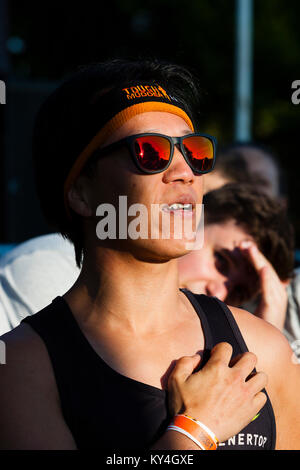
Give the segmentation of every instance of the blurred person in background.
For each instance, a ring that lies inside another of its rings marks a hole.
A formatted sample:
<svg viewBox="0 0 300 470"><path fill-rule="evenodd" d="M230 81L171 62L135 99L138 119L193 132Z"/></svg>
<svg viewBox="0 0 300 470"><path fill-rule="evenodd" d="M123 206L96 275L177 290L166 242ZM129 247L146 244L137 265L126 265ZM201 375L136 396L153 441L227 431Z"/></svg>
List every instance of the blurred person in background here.
<svg viewBox="0 0 300 470"><path fill-rule="evenodd" d="M193 251L178 260L181 286L187 288L196 293L203 293L214 296L231 305L243 307L282 330L291 343L300 339L299 274L294 269L294 230L289 220L285 205L257 189L251 184L229 183L205 194L203 201L204 205L204 243L202 249Z"/></svg>
<svg viewBox="0 0 300 470"><path fill-rule="evenodd" d="M221 149L218 154L214 171L205 177L205 187L204 191L207 192L218 188L227 183L237 182L238 183L251 184L264 193L271 197L278 199L283 203L287 203L286 186L285 176L277 157L267 149L261 145L249 142L250 143L235 143Z"/></svg>
<svg viewBox="0 0 300 470"><path fill-rule="evenodd" d="M287 176L284 169L280 163L278 158L274 153L264 146L255 142L237 142L229 145L220 150L216 162L214 172L205 176L204 192L208 192L214 189L217 189L227 183L237 183L250 184L263 193L280 202L280 204L288 208L289 202L287 184ZM300 314L300 268L299 264L300 257L298 247L295 246L294 261L295 267L293 276L287 286L288 304L288 308L285 321L286 323L285 334L288 338L291 345L298 345L300 336L299 320Z"/></svg>
<svg viewBox="0 0 300 470"><path fill-rule="evenodd" d="M4 334L17 326L26 316L31 315L45 307L58 295L63 295L74 283L79 274L79 269L74 258L74 248L70 241L64 238L58 232L33 238L18 245L0 257L0 334Z"/></svg>

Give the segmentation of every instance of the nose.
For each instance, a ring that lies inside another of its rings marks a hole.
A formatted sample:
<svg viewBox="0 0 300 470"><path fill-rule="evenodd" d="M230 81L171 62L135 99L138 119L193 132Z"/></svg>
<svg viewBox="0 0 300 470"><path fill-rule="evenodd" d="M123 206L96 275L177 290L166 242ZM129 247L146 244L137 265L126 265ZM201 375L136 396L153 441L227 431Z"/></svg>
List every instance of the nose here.
<svg viewBox="0 0 300 470"><path fill-rule="evenodd" d="M219 300L223 301L226 299L228 292L225 282L220 279L221 280L211 280L207 282L205 287L206 291L206 294L210 296L214 296L218 298Z"/></svg>
<svg viewBox="0 0 300 470"><path fill-rule="evenodd" d="M194 182L195 178L193 171L187 163L184 157L181 152L175 144L173 158L171 163L167 170L163 174L163 182L168 183L177 181L181 181L187 184L191 184Z"/></svg>

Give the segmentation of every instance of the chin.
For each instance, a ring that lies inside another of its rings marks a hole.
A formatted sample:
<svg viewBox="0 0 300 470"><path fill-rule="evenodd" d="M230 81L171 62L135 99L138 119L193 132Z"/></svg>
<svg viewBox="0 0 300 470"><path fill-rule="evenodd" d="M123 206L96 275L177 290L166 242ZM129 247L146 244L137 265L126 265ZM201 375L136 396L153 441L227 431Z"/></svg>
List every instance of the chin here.
<svg viewBox="0 0 300 470"><path fill-rule="evenodd" d="M207 295L206 292L206 291L201 285L197 285L197 283L193 284L189 284L182 286L181 287L185 288L190 291L194 293L195 294L203 294Z"/></svg>
<svg viewBox="0 0 300 470"><path fill-rule="evenodd" d="M133 247L131 251L137 259L144 261L153 262L165 262L182 257L183 256L190 252L192 243L185 240L170 239L168 240L136 240Z"/></svg>

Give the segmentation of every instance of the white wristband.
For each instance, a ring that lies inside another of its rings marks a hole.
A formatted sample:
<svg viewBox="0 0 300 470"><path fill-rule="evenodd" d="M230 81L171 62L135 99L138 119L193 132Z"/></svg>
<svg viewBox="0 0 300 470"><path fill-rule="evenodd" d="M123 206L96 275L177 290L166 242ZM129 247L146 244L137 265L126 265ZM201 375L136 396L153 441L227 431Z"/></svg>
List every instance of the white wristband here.
<svg viewBox="0 0 300 470"><path fill-rule="evenodd" d="M198 425L203 428L215 443L217 446L219 442L214 433L204 424L198 420L187 415L184 415L184 416L192 421L196 422ZM181 415L177 415L175 416L179 416Z"/></svg>
<svg viewBox="0 0 300 470"><path fill-rule="evenodd" d="M178 432L183 434L193 441L201 450L205 450L205 449L197 439L189 433L181 428L178 427L173 425L169 425L167 428L167 432L169 430L174 430Z"/></svg>

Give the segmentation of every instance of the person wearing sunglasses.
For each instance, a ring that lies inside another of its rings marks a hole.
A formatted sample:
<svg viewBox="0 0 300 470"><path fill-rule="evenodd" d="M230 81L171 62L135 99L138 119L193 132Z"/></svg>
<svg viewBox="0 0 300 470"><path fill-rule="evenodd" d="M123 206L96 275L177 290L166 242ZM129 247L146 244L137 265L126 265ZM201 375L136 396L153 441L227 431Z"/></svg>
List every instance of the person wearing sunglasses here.
<svg viewBox="0 0 300 470"><path fill-rule="evenodd" d="M186 233L178 237L175 225L187 216L197 228L199 219L196 208L202 201L204 175L214 168L216 140L201 131L198 113L199 94L197 82L186 68L158 61L140 61L114 60L85 67L59 87L46 101L38 114L33 141L33 150L38 191L42 207L49 222L74 244L76 260L81 272L74 285L45 308L23 320L19 326L1 337L7 352L7 363L0 365L0 447L4 449L187 449L199 450L296 448L298 444L300 415L297 392L300 382L298 367L290 360L292 353L283 336L270 325L242 310L228 307L221 302L179 288L177 259L188 252ZM120 195L126 196L129 208L139 204L148 209L155 205L159 206L159 223L166 212L172 222L169 237L164 239L160 223L157 237L98 237L96 230L99 220L97 209L102 203L115 208L120 220L124 215L118 201ZM285 383L280 382L284 370Z"/></svg>

